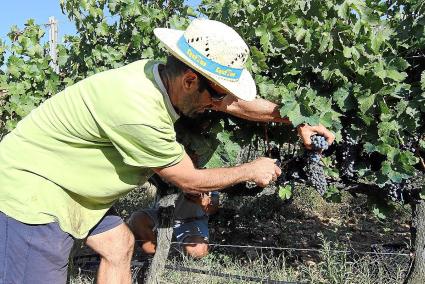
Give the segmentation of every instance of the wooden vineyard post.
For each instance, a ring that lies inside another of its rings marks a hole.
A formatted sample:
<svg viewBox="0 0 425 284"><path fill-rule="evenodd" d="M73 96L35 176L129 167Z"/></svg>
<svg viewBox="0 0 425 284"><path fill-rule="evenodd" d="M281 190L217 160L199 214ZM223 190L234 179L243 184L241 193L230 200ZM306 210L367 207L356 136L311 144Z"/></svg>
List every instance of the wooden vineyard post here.
<svg viewBox="0 0 425 284"><path fill-rule="evenodd" d="M170 248L173 231L174 217L175 202L179 194L170 194L172 195L167 195L161 198L158 203L159 205L159 226L157 230L157 244L156 251L154 256L146 278L146 284L159 284L159 278L164 270L166 262Z"/></svg>
<svg viewBox="0 0 425 284"><path fill-rule="evenodd" d="M412 219L412 235L414 250L415 255L412 268L405 282L405 283L410 284L421 284L425 283L425 200L419 200L413 204L412 209L413 216Z"/></svg>

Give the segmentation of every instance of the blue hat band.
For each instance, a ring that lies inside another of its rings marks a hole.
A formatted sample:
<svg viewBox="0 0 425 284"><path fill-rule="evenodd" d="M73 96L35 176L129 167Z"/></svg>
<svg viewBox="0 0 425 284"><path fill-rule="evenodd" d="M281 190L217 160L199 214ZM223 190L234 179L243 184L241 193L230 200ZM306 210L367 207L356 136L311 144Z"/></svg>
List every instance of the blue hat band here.
<svg viewBox="0 0 425 284"><path fill-rule="evenodd" d="M182 36L177 43L178 48L194 63L203 69L226 79L231 79L237 81L241 77L243 69L236 68L232 68L227 66L225 66L213 61L202 54L188 44L184 36Z"/></svg>

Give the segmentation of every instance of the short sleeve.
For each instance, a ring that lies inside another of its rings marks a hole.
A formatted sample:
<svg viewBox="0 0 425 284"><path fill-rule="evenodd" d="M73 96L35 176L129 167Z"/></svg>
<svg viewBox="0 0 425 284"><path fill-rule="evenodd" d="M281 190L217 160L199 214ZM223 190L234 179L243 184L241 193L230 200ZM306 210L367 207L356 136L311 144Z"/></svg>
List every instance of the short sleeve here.
<svg viewBox="0 0 425 284"><path fill-rule="evenodd" d="M158 127L150 125L140 124L125 124L111 128L108 135L112 143L119 152L123 158L124 163L132 166L153 168L158 167L167 167L176 164L182 160L184 155L184 147L176 141L176 135L174 129L171 127Z"/></svg>

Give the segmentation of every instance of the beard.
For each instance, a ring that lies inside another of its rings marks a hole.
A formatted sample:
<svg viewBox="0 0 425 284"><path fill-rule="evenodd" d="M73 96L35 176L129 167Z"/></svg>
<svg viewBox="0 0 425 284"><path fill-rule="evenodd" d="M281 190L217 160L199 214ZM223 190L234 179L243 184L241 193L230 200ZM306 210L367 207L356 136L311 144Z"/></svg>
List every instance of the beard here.
<svg viewBox="0 0 425 284"><path fill-rule="evenodd" d="M191 94L186 96L181 102L180 105L181 105L180 112L185 116L190 118L194 118L198 117L204 113L206 109L202 107L199 106L199 99L201 95L199 91L195 91L195 92Z"/></svg>

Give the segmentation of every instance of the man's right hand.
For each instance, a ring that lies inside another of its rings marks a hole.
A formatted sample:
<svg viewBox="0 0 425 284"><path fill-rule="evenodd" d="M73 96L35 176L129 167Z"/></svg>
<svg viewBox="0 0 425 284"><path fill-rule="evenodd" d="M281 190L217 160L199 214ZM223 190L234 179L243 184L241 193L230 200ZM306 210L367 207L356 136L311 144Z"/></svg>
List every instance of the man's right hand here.
<svg viewBox="0 0 425 284"><path fill-rule="evenodd" d="M271 183L272 181L276 181L277 177L281 175L281 170L276 164L276 160L264 157L262 157L243 165L251 172L251 181L255 182L259 187L264 187Z"/></svg>

